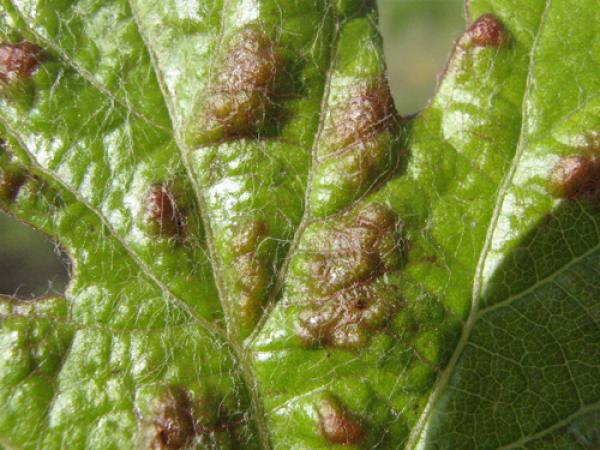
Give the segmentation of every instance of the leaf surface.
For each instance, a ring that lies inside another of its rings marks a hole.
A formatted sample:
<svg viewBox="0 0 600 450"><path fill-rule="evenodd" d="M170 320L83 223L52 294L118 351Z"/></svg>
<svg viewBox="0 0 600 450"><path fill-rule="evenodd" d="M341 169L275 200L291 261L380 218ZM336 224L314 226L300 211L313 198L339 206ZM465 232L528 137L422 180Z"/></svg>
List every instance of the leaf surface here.
<svg viewBox="0 0 600 450"><path fill-rule="evenodd" d="M597 277L599 155L596 60L598 18L591 2L471 0L469 28L457 41L434 98L420 114L409 121L396 114L387 83L376 12L371 2L266 0L150 1L1 1L0 118L4 140L0 156L0 203L6 211L57 239L71 256L74 275L65 296L25 301L1 299L0 368L0 444L8 448L420 448L594 448L598 443L598 334Z"/></svg>

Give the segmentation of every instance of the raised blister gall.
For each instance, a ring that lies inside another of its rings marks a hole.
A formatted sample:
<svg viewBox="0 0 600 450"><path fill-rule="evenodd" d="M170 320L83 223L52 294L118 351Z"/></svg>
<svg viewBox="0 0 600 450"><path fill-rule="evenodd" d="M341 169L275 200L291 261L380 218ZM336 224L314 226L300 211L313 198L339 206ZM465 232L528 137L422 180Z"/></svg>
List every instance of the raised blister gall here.
<svg viewBox="0 0 600 450"><path fill-rule="evenodd" d="M146 219L152 232L166 236L178 236L183 230L183 224L181 212L178 209L175 201L174 196L169 187L161 183L155 183L150 188L146 194L145 198L146 212Z"/></svg>
<svg viewBox="0 0 600 450"><path fill-rule="evenodd" d="M0 80L4 82L13 81L20 78L27 78L31 76L39 66L41 59L41 49L35 45L29 42L22 42L15 44L10 44L4 43L0 45Z"/></svg>
<svg viewBox="0 0 600 450"><path fill-rule="evenodd" d="M469 28L466 33L467 38L467 42L475 46L482 47L488 47L499 48L508 44L509 40L508 32L499 18L492 14L484 14L477 19Z"/></svg>
<svg viewBox="0 0 600 450"><path fill-rule="evenodd" d="M231 247L236 280L237 300L233 313L239 326L243 333L249 331L256 322L262 311L272 274L272 270L269 263L270 258L265 247L261 248L267 236L268 228L266 222L260 219L252 218L246 220L242 220L235 226Z"/></svg>
<svg viewBox="0 0 600 450"><path fill-rule="evenodd" d="M395 131L399 123L387 81L383 75L371 80L357 80L355 85L349 87L331 108L318 152L319 162L316 168L311 193L311 212L314 216L321 217L332 214L346 207L366 193L395 168L399 160L400 152L396 147Z"/></svg>
<svg viewBox="0 0 600 450"><path fill-rule="evenodd" d="M367 344L374 333L383 330L393 311L402 306L394 286L387 283L383 277L386 273L401 267L403 250L401 231L401 223L390 209L380 204L370 204L323 228L314 237L314 244L296 257L292 264L293 270L305 287L306 302L298 320L297 335L307 346L329 346L348 349L358 349Z"/></svg>
<svg viewBox="0 0 600 450"><path fill-rule="evenodd" d="M392 210L379 203L371 203L360 210L357 216L357 221L359 225L372 228L383 231L395 226L397 220L396 216Z"/></svg>
<svg viewBox="0 0 600 450"><path fill-rule="evenodd" d="M378 132L388 127L391 121L396 115L387 79L380 77L373 85L357 86L348 100L334 110L332 114L331 132L336 138L336 149L343 149L353 144L365 141Z"/></svg>
<svg viewBox="0 0 600 450"><path fill-rule="evenodd" d="M208 97L204 102L204 112L200 118L200 125L196 127L194 139L198 144L213 142L224 138L240 136L253 136L259 133L274 104L272 97L274 93L276 79L282 65L282 58L277 46L266 34L259 24L248 24L234 34L225 45L226 50L223 56L216 76L213 80Z"/></svg>
<svg viewBox="0 0 600 450"><path fill-rule="evenodd" d="M549 186L550 193L557 198L576 199L594 199L596 200L600 198L600 158L596 155L572 155L560 159L553 169L551 174Z"/></svg>
<svg viewBox="0 0 600 450"><path fill-rule="evenodd" d="M247 220L239 224L236 229L236 232L233 238L232 247L234 254L239 256L256 250L261 241L265 237L267 230L267 224L262 220Z"/></svg>
<svg viewBox="0 0 600 450"><path fill-rule="evenodd" d="M358 443L362 438L364 434L363 424L359 418L349 412L335 396L327 393L323 395L318 402L317 408L321 433L326 440L334 444L348 445Z"/></svg>

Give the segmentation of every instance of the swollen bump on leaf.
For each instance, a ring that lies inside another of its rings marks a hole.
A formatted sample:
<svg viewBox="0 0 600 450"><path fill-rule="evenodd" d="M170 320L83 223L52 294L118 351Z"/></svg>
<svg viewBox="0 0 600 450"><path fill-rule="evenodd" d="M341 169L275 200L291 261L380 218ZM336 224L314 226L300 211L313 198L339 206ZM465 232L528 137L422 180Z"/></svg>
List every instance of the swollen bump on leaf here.
<svg viewBox="0 0 600 450"><path fill-rule="evenodd" d="M328 441L333 444L348 445L358 443L362 438L364 434L364 429L361 419L348 411L346 407L332 394L327 393L322 396L317 405L321 435Z"/></svg>
<svg viewBox="0 0 600 450"><path fill-rule="evenodd" d="M260 247L267 235L268 229L266 222L255 218L242 221L236 226L232 242L233 265L237 278L237 286L239 291L238 300L233 313L243 333L248 332L256 322L262 311L272 274L268 258L261 254Z"/></svg>
<svg viewBox="0 0 600 450"><path fill-rule="evenodd" d="M152 233L172 237L179 236L183 231L183 221L182 214L176 203L174 194L169 186L161 183L154 183L150 188L146 194L145 200L146 210L146 220Z"/></svg>
<svg viewBox="0 0 600 450"><path fill-rule="evenodd" d="M274 104L273 97L277 75L282 70L283 60L277 46L267 35L261 25L255 23L246 25L235 33L226 45L226 50L220 62L220 67L213 82L207 99L202 100L203 112L199 125L193 127L193 144L201 145L232 137L257 136L263 128L268 115L273 112Z"/></svg>
<svg viewBox="0 0 600 450"><path fill-rule="evenodd" d="M4 43L0 44L0 80L4 82L12 82L16 80L29 78L37 69L41 61L41 57L42 53L40 48L34 44L25 41L15 44Z"/></svg>
<svg viewBox="0 0 600 450"><path fill-rule="evenodd" d="M387 282L384 275L401 267L403 256L403 240L401 234L401 223L387 207L377 204L371 204L364 207L354 216L345 217L341 225L327 224L312 237L311 246L297 256L293 262L293 270L305 286L305 303L300 314L296 332L299 338L308 346L326 345L338 348L357 349L367 344L374 333L382 331L394 310L401 306L397 298L396 288Z"/></svg>
<svg viewBox="0 0 600 450"><path fill-rule="evenodd" d="M246 416L231 412L232 404L214 391L207 387L194 395L183 388L178 386L170 386L163 393L157 406L152 424L152 431L149 446L152 450L177 450L187 448L219 448L228 449L239 448L239 428L246 420Z"/></svg>
<svg viewBox="0 0 600 450"><path fill-rule="evenodd" d="M262 240L263 240L267 233L267 225L263 220L257 219L244 221L238 225L232 243L233 252L237 255L243 255L255 251Z"/></svg>
<svg viewBox="0 0 600 450"><path fill-rule="evenodd" d="M466 39L466 43L478 47L482 47L501 48L509 44L509 35L504 25L499 18L492 14L484 14L477 19L468 29L465 35Z"/></svg>
<svg viewBox="0 0 600 450"><path fill-rule="evenodd" d="M389 127L396 115L388 82L386 78L382 76L371 85L355 86L349 99L332 111L331 129L327 131L332 137L332 147L333 151L343 150L354 144L358 144L367 140L376 133Z"/></svg>
<svg viewBox="0 0 600 450"><path fill-rule="evenodd" d="M399 122L394 106L387 79L383 75L370 82L360 82L349 90L337 104L332 107L319 149L319 161L313 183L311 194L311 211L313 215L321 217L337 212L367 192L397 165L399 153L395 147L396 142L395 135Z"/></svg>

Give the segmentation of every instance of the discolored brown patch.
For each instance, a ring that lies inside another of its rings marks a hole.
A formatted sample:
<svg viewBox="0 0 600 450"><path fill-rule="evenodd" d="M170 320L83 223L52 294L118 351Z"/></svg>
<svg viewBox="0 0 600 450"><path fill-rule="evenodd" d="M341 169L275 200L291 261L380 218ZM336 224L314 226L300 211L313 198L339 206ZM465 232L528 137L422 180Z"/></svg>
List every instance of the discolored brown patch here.
<svg viewBox="0 0 600 450"><path fill-rule="evenodd" d="M384 274L398 268L402 263L403 241L400 235L400 223L391 210L380 204L370 204L342 221L342 226L337 224L314 237L313 245L297 257L294 264L296 273L300 275L306 288L306 303L297 326L297 335L307 345L323 345L351 349L359 348L367 343L372 334L383 327L394 309L399 306L394 287L387 284L382 278Z"/></svg>
<svg viewBox="0 0 600 450"><path fill-rule="evenodd" d="M206 391L192 396L180 386L169 386L161 397L157 406L156 414L151 423L151 432L148 447L154 450L178 450L186 448L196 448L200 443L208 448L241 448L240 443L239 427L247 420L246 416L232 410L232 403L222 397L214 390L207 386ZM228 443L225 447L220 446L224 443Z"/></svg>
<svg viewBox="0 0 600 450"><path fill-rule="evenodd" d="M469 28L466 33L469 43L479 47L488 47L499 48L508 44L509 40L508 32L499 18L492 14L484 14L477 19Z"/></svg>
<svg viewBox="0 0 600 450"><path fill-rule="evenodd" d="M242 220L235 228L232 243L233 265L237 280L236 284L239 291L238 298L234 313L243 335L244 330L250 330L256 322L262 311L272 276L272 272L268 257L259 248L267 236L268 228L266 222L260 219Z"/></svg>
<svg viewBox="0 0 600 450"><path fill-rule="evenodd" d="M273 104L272 98L276 79L282 67L283 61L276 44L268 38L263 28L257 24L249 24L240 29L227 45L229 48L224 57L219 71L207 100L207 112L206 123L201 132L210 137L224 137L254 135L263 123Z"/></svg>
<svg viewBox="0 0 600 450"><path fill-rule="evenodd" d="M156 434L150 448L156 450L178 450L186 447L191 441L195 434L194 428L195 428L194 420L192 416L190 401L185 391L180 388L171 388L166 394L160 407L159 414L154 423Z"/></svg>
<svg viewBox="0 0 600 450"><path fill-rule="evenodd" d="M596 155L572 155L562 158L556 165L552 171L549 184L551 193L554 197L567 199L596 200L600 200L600 158Z"/></svg>
<svg viewBox="0 0 600 450"><path fill-rule="evenodd" d="M0 80L4 82L12 81L19 78L27 78L31 76L38 67L41 61L41 57L42 53L39 47L29 42L24 41L17 44L12 44L4 43L0 45Z"/></svg>
<svg viewBox="0 0 600 450"><path fill-rule="evenodd" d="M153 231L166 236L176 236L182 233L183 229L183 221L181 212L178 209L172 192L168 187L160 183L155 183L150 188L146 195L145 200L147 221L152 225Z"/></svg>
<svg viewBox="0 0 600 450"><path fill-rule="evenodd" d="M237 226L232 243L233 252L237 255L242 255L256 250L262 239L266 236L267 228L267 224L262 220L247 220L249 221L244 221Z"/></svg>
<svg viewBox="0 0 600 450"><path fill-rule="evenodd" d="M396 116L396 112L387 79L383 76L370 86L359 86L355 88L350 98L332 112L332 118L329 132L335 139L337 149L343 149L355 143L364 142L378 132L387 128Z"/></svg>
<svg viewBox="0 0 600 450"><path fill-rule="evenodd" d="M317 407L319 417L321 433L330 443L344 445L355 444L359 442L363 436L364 432L363 425L359 418L350 413L341 403L337 398L329 394L325 394L320 400Z"/></svg>

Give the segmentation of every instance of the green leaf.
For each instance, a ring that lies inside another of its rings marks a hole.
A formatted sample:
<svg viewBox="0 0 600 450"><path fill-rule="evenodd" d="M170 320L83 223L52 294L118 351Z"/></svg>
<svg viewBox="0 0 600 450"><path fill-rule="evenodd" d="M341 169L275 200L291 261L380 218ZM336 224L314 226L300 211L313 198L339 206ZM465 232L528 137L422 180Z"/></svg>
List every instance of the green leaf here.
<svg viewBox="0 0 600 450"><path fill-rule="evenodd" d="M389 91L374 5L360 0L96 1L2 0L0 8L0 132L0 207L58 240L72 259L72 278L65 296L32 300L0 299L0 445L7 448L237 448L316 449L595 448L599 442L600 289L597 284L600 173L597 56L600 18L591 0L472 0L468 5L469 27L456 43L433 100L417 117L406 120L397 114Z"/></svg>

